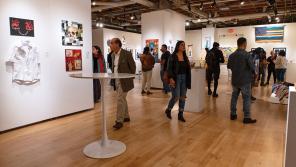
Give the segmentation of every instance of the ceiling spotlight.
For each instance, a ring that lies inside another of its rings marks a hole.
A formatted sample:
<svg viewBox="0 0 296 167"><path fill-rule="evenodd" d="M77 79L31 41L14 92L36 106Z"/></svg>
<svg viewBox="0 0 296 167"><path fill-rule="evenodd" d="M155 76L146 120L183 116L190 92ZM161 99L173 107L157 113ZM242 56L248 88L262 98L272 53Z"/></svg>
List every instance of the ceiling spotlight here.
<svg viewBox="0 0 296 167"><path fill-rule="evenodd" d="M240 4L240 5L244 5L245 3L245 1L241 1Z"/></svg>
<svg viewBox="0 0 296 167"><path fill-rule="evenodd" d="M186 21L185 25L188 26L190 25L190 22Z"/></svg>
<svg viewBox="0 0 296 167"><path fill-rule="evenodd" d="M135 18L135 16L133 15L129 18L132 20L136 19Z"/></svg>
<svg viewBox="0 0 296 167"><path fill-rule="evenodd" d="M95 6L96 4L95 0L94 2L93 0L92 5Z"/></svg>
<svg viewBox="0 0 296 167"><path fill-rule="evenodd" d="M200 18L196 21L201 22L201 19Z"/></svg>
<svg viewBox="0 0 296 167"><path fill-rule="evenodd" d="M280 22L280 18L278 17L275 18L276 22Z"/></svg>
<svg viewBox="0 0 296 167"><path fill-rule="evenodd" d="M202 1L199 9L202 10L203 10L203 3Z"/></svg>
<svg viewBox="0 0 296 167"><path fill-rule="evenodd" d="M100 27L101 29L103 27L103 23L98 22L97 24L96 22L96 27Z"/></svg>

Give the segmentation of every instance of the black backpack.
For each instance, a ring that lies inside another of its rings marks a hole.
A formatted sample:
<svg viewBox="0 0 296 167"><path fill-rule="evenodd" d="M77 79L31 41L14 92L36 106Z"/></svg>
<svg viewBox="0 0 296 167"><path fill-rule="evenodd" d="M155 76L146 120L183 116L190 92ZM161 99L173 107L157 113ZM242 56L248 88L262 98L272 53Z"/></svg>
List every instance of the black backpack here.
<svg viewBox="0 0 296 167"><path fill-rule="evenodd" d="M219 65L219 60L218 60L216 55L215 54L213 50L212 50L208 52L206 56L206 64L207 64L209 69L214 68L218 63Z"/></svg>

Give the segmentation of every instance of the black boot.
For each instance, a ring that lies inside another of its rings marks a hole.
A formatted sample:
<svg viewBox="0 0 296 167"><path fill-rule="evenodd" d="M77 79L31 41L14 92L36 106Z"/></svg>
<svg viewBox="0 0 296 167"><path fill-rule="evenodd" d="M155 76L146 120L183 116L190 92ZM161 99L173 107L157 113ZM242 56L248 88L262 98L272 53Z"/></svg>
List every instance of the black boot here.
<svg viewBox="0 0 296 167"><path fill-rule="evenodd" d="M210 88L208 91L208 95L211 96L212 94L212 92Z"/></svg>
<svg viewBox="0 0 296 167"><path fill-rule="evenodd" d="M171 111L172 110L166 109L165 113L168 118L171 119L172 119L171 115Z"/></svg>
<svg viewBox="0 0 296 167"><path fill-rule="evenodd" d="M252 124L257 122L257 120L255 119L248 118L244 118L243 123L246 124Z"/></svg>
<svg viewBox="0 0 296 167"><path fill-rule="evenodd" d="M178 120L183 122L187 122L186 121L183 116L183 112L180 112L179 110L178 116Z"/></svg>

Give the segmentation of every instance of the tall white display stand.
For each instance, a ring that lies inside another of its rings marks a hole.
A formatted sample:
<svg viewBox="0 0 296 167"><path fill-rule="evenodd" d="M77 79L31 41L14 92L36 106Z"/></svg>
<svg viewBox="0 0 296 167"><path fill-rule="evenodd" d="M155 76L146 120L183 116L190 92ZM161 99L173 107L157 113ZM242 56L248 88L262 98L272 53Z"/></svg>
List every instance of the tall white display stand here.
<svg viewBox="0 0 296 167"><path fill-rule="evenodd" d="M191 89L188 89L187 94L186 104L185 107L185 111L190 112L199 112L203 111L205 104L205 69L197 68L193 68L191 72Z"/></svg>
<svg viewBox="0 0 296 167"><path fill-rule="evenodd" d="M296 161L296 157L295 159L296 153L296 110L296 92L295 87L290 87L289 94L288 112L287 115L286 134L285 150L285 154L284 167L295 167Z"/></svg>
<svg viewBox="0 0 296 167"><path fill-rule="evenodd" d="M153 88L157 88L161 89L163 88L163 84L160 76L161 65L160 63L156 63L154 66L152 73L151 86Z"/></svg>
<svg viewBox="0 0 296 167"><path fill-rule="evenodd" d="M105 97L104 96L104 89L105 81L108 79L116 79L133 78L136 76L132 74L117 73L119 74L98 73L94 74L72 74L69 76L74 78L91 79L99 79L101 84L101 98L102 124L102 138L89 144L85 147L83 151L85 155L91 158L109 158L117 156L125 152L126 148L125 144L119 141L113 140L109 140L108 137L106 127L106 114L104 104Z"/></svg>

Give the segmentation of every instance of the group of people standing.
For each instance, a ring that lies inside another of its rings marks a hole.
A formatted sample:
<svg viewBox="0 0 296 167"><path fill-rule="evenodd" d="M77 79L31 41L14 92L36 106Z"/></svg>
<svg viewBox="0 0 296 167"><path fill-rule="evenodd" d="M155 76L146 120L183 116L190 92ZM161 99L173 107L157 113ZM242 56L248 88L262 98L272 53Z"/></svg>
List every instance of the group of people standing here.
<svg viewBox="0 0 296 167"><path fill-rule="evenodd" d="M243 108L244 116L243 123L247 124L256 122L256 120L251 118L250 108L252 96L252 87L254 80L261 81L261 86L268 85L272 73L275 81L283 82L287 64L286 53L282 50L276 56L273 51L270 56L266 59L266 52L261 48L257 48L252 55L246 51L247 44L247 40L242 37L237 40L238 49L229 56L227 67L232 71L232 85L233 89L230 108L230 120L237 120L236 107L239 94L242 93L243 99ZM171 113L175 103L179 103L178 121L185 122L183 114L185 108L185 104L187 89L191 89L191 68L189 60L186 54L186 46L184 41L178 41L172 54L168 51L166 44L162 45L161 50L162 54L160 62L161 66L160 74L163 85L163 92L167 94L169 91L172 94L165 111L167 118L172 119ZM135 74L136 68L135 62L131 53L121 48L122 46L120 39L114 37L110 44L111 52L108 56L108 64L113 73L126 73ZM218 97L217 89L220 72L220 64L225 62L223 54L219 47L219 43L214 42L212 50L207 50L206 61L206 77L208 85L208 94L214 97ZM128 104L126 99L128 92L134 88L133 79L118 79L110 81L117 93L117 116L114 127L116 129L122 128L124 122L129 122L130 118L128 110ZM143 77L141 94L153 94L150 90L151 86L152 71L156 62L150 51L150 47L145 47L143 53L140 58L142 65L142 69ZM98 46L93 46L93 73L102 73L106 72L106 65L103 54ZM94 101L97 102L100 98L100 81L95 79L93 82L94 86ZM211 83L214 79L214 91L211 90ZM264 83L267 68L268 72L267 82Z"/></svg>
<svg viewBox="0 0 296 167"><path fill-rule="evenodd" d="M260 48L256 48L252 53L251 51L253 61L255 65L255 67L256 77L254 78L255 84L255 85L259 85L259 81L260 82L260 86L264 86L269 85L269 80L270 82L271 75L273 75L274 83L279 83L284 82L285 75L287 67L287 63L286 54L284 50L282 50L276 53L273 51L270 52L270 55L267 59L266 53L264 49L259 47ZM266 79L266 73L268 74Z"/></svg>

